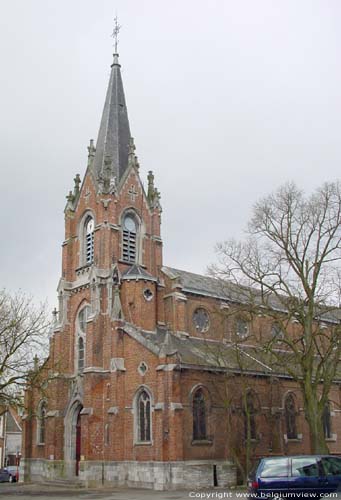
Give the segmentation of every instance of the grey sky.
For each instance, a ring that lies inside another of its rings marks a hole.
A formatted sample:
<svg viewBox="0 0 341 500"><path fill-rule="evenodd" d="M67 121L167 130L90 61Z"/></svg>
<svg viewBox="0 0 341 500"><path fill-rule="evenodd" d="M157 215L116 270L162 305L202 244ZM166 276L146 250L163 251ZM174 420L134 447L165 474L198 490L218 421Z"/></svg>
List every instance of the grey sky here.
<svg viewBox="0 0 341 500"><path fill-rule="evenodd" d="M214 260L214 244L221 239L241 235L255 201L285 181L294 179L301 186L310 191L325 180L335 180L340 174L341 144L340 139L341 111L340 82L341 3L337 0L222 0L218 1L102 0L1 0L0 29L1 78L0 82L1 136L1 286L14 290L20 288L54 304L61 265L61 245L64 233L63 212L67 191L72 188L74 173L84 174L87 158L86 148L90 138L96 139L112 60L112 40L110 36L116 9L122 25L119 51L132 134L135 138L143 178L151 168L162 196L163 215L164 264L197 272L205 272L206 266Z"/></svg>

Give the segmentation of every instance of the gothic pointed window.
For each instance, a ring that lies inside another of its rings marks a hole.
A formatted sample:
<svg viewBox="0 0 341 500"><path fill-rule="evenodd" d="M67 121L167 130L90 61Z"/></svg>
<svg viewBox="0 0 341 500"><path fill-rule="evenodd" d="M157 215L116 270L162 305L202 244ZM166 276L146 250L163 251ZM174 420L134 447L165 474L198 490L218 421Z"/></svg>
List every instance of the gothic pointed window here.
<svg viewBox="0 0 341 500"><path fill-rule="evenodd" d="M85 352L84 345L84 339L81 337L79 337L78 342L78 370L79 372L83 372L84 368L84 356Z"/></svg>
<svg viewBox="0 0 341 500"><path fill-rule="evenodd" d="M325 406L323 411L322 418L323 427L324 435L326 439L332 439L331 418L330 403L328 402Z"/></svg>
<svg viewBox="0 0 341 500"><path fill-rule="evenodd" d="M250 390L246 396L246 401L244 411L244 429L245 439L249 438L253 440L257 439L256 424L256 411L254 394Z"/></svg>
<svg viewBox="0 0 341 500"><path fill-rule="evenodd" d="M39 405L37 415L37 440L38 444L45 444L45 428L47 409L47 405L45 401L42 401Z"/></svg>
<svg viewBox="0 0 341 500"><path fill-rule="evenodd" d="M198 440L207 440L207 429L206 420L207 416L205 396L203 390L200 388L196 390L196 391L193 397L193 440L197 441Z"/></svg>
<svg viewBox="0 0 341 500"><path fill-rule="evenodd" d="M288 439L297 439L297 435L296 414L296 408L294 396L290 393L285 400L284 411L285 415L286 433Z"/></svg>
<svg viewBox="0 0 341 500"><path fill-rule="evenodd" d="M90 307L91 306L87 305L81 309L78 314L76 324L76 350L75 363L78 373L82 373L84 369L85 365L85 354L86 340L86 336L88 325L88 321L90 313Z"/></svg>
<svg viewBox="0 0 341 500"><path fill-rule="evenodd" d="M124 261L133 263L136 262L137 250L137 233L138 227L137 222L133 214L129 213L125 215L123 220L122 241L123 250L122 251L122 256Z"/></svg>
<svg viewBox="0 0 341 500"><path fill-rule="evenodd" d="M86 264L89 264L93 262L94 256L94 220L91 216L86 219L85 226L85 258Z"/></svg>
<svg viewBox="0 0 341 500"><path fill-rule="evenodd" d="M139 395L136 402L137 420L137 442L151 442L151 400L150 396L146 390L142 390Z"/></svg>

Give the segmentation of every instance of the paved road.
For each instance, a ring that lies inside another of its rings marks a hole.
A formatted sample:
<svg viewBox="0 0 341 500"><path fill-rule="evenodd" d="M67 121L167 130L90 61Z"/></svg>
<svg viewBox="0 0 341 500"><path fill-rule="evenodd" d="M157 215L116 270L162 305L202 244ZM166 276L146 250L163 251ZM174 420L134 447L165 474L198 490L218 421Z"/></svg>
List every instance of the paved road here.
<svg viewBox="0 0 341 500"><path fill-rule="evenodd" d="M33 484L16 484L0 483L0 499L9 499L17 497L21 500L30 500L34 499L45 500L57 500L62 499L79 500L193 500L214 500L237 499L236 493L217 489L212 490L194 491L164 491L160 492L151 490L141 489L90 489L82 489L71 487L70 488ZM246 492L242 498L246 499Z"/></svg>
<svg viewBox="0 0 341 500"><path fill-rule="evenodd" d="M193 500L224 500L229 499L233 500L242 499L247 499L247 495L245 491L230 491L218 489L211 490L181 491L173 491L159 492L150 490L128 489L81 489L70 486L70 488L33 484L16 484L0 483L0 498L6 500L18 497L18 500L30 500L34 499L41 500L58 500L63 499L78 500ZM341 500L341 492L331 498Z"/></svg>

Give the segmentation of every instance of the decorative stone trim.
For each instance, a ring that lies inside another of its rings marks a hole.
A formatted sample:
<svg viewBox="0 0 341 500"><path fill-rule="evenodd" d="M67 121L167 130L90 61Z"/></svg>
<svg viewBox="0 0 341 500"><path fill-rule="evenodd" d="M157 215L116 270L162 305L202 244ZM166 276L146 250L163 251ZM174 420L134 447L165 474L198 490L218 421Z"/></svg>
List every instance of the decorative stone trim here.
<svg viewBox="0 0 341 500"><path fill-rule="evenodd" d="M124 358L111 358L110 367L110 371L113 372L119 371L124 372L126 371L126 369L124 365Z"/></svg>
<svg viewBox="0 0 341 500"><path fill-rule="evenodd" d="M80 411L80 415L86 415L90 416L93 415L93 408L87 407L89 408L85 408L85 407Z"/></svg>
<svg viewBox="0 0 341 500"><path fill-rule="evenodd" d="M101 367L97 367L93 366L95 367L88 367L83 370L84 375L85 374L90 373L104 374L109 373L109 370L106 370Z"/></svg>
<svg viewBox="0 0 341 500"><path fill-rule="evenodd" d="M147 373L148 369L148 364L143 361L139 364L138 369L138 373L142 376L143 376Z"/></svg>
<svg viewBox="0 0 341 500"><path fill-rule="evenodd" d="M211 439L205 439L201 440L192 440L191 445L196 446L211 446L213 444L213 440Z"/></svg>
<svg viewBox="0 0 341 500"><path fill-rule="evenodd" d="M180 403L175 402L171 402L170 405L170 410L174 411L179 410L183 410L183 405Z"/></svg>
<svg viewBox="0 0 341 500"><path fill-rule="evenodd" d="M168 294L163 297L165 299L169 298L173 298L178 301L188 302L186 301L188 300L187 298L183 293L179 292L174 292L169 294Z"/></svg>
<svg viewBox="0 0 341 500"><path fill-rule="evenodd" d="M170 363L168 364L161 364L156 367L156 371L172 371L176 369L177 365L177 364Z"/></svg>
<svg viewBox="0 0 341 500"><path fill-rule="evenodd" d="M184 331L175 331L174 334L180 338L189 338L190 334Z"/></svg>
<svg viewBox="0 0 341 500"><path fill-rule="evenodd" d="M49 417L58 417L60 416L60 412L57 410L51 411L53 410L49 411L48 411L46 415L47 419Z"/></svg>
<svg viewBox="0 0 341 500"><path fill-rule="evenodd" d="M107 412L108 414L117 415L119 412L119 408L117 407L110 407Z"/></svg>
<svg viewBox="0 0 341 500"><path fill-rule="evenodd" d="M297 442L301 442L303 439L303 434L299 433L296 438L288 438L286 433L284 434L283 435L284 441L287 442L293 443Z"/></svg>
<svg viewBox="0 0 341 500"><path fill-rule="evenodd" d="M337 440L337 435L336 433L332 433L330 438L326 438L326 442L336 442Z"/></svg>
<svg viewBox="0 0 341 500"><path fill-rule="evenodd" d="M160 403L156 403L154 407L155 411L162 410L164 410L165 406L165 403L159 402Z"/></svg>

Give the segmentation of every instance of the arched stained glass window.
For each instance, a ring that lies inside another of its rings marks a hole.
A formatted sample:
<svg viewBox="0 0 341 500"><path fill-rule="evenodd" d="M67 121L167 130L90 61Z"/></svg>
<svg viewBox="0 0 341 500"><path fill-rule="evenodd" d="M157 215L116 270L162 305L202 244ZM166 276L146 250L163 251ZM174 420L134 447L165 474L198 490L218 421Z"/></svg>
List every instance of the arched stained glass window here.
<svg viewBox="0 0 341 500"><path fill-rule="evenodd" d="M284 410L285 414L286 432L288 439L297 439L297 435L296 414L296 408L294 396L290 393L285 400Z"/></svg>
<svg viewBox="0 0 341 500"><path fill-rule="evenodd" d="M45 444L45 428L47 409L47 405L45 401L42 401L39 406L38 410L37 433L37 438L38 444Z"/></svg>
<svg viewBox="0 0 341 500"><path fill-rule="evenodd" d="M84 338L80 337L78 339L78 368L79 372L83 372L84 369L85 357Z"/></svg>
<svg viewBox="0 0 341 500"><path fill-rule="evenodd" d="M193 399L193 440L203 440L207 439L207 432L206 417L207 419L206 410L206 403L204 394L203 390L199 387L194 394Z"/></svg>
<svg viewBox="0 0 341 500"><path fill-rule="evenodd" d="M250 390L246 396L246 408L244 408L245 415L244 416L245 420L244 421L244 425L245 439L248 439L249 436L251 440L252 439L257 439L256 422L256 411L254 398L254 394Z"/></svg>
<svg viewBox="0 0 341 500"><path fill-rule="evenodd" d="M136 409L137 411L137 427L138 425L137 433L137 437L139 442L151 442L151 400L149 395L146 390L142 390L137 399Z"/></svg>
<svg viewBox="0 0 341 500"><path fill-rule="evenodd" d="M331 418L330 404L329 402L325 405L322 417L324 435L326 439L328 439L332 438Z"/></svg>

